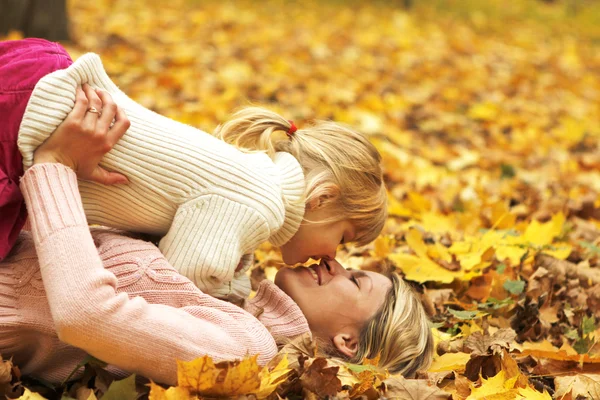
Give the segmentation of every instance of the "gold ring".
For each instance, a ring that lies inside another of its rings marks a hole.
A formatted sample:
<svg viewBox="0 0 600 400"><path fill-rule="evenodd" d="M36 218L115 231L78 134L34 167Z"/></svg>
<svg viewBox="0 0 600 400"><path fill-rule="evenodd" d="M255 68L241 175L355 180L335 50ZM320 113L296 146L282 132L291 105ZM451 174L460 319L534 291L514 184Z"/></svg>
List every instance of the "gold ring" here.
<svg viewBox="0 0 600 400"><path fill-rule="evenodd" d="M90 107L87 111L87 112L94 113L98 114L99 116L103 113L94 107Z"/></svg>

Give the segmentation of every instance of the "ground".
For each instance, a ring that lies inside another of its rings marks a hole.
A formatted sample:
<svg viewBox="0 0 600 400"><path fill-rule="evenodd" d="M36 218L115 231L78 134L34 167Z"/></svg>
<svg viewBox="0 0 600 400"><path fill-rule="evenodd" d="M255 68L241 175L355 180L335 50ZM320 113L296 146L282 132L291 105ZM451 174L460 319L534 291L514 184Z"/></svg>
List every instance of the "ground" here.
<svg viewBox="0 0 600 400"><path fill-rule="evenodd" d="M404 380L366 366L334 365L310 357L301 368L296 359L289 359L292 370L279 385L277 370L271 373L243 364L250 376L262 377L255 386L208 388L199 394L247 394L278 386L283 396L355 398L359 396L422 399L588 399L600 398L600 95L600 10L596 2L517 0L507 7L500 1L413 1L412 8L404 9L406 2L308 1L221 2L137 0L73 0L69 3L73 42L65 44L74 58L90 50L100 54L111 77L131 98L160 113L210 132L238 107L252 103L267 106L302 125L313 119L332 119L353 126L369 135L384 157L390 216L383 233L373 244L363 248L342 247L339 259L347 266L378 270L392 264L421 294L432 321L438 350L431 368L414 380ZM265 245L258 252L253 279L271 278L280 263L274 250ZM153 386L154 398L186 398L195 394L187 388L171 389L172 397ZM222 366L235 373L236 365Z"/></svg>

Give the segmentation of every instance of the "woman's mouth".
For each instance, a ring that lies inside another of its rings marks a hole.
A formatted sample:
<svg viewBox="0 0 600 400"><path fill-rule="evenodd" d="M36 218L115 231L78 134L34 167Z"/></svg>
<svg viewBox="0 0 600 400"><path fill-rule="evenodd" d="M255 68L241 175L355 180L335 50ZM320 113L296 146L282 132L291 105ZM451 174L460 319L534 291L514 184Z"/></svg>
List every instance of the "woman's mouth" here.
<svg viewBox="0 0 600 400"><path fill-rule="evenodd" d="M307 268L313 278L317 283L319 285L321 285L321 279L320 272L318 268L320 266L316 265L313 265Z"/></svg>

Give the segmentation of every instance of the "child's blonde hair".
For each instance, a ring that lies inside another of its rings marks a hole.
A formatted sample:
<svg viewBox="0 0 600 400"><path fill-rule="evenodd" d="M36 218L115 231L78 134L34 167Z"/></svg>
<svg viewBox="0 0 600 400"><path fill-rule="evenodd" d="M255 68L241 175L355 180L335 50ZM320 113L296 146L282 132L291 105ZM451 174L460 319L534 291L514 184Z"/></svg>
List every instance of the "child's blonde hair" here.
<svg viewBox="0 0 600 400"><path fill-rule="evenodd" d="M350 220L357 232L353 242L363 245L375 239L381 231L387 216L387 200L381 164L381 157L374 145L363 135L341 124L325 121L321 121L305 128L299 129L289 137L281 132L290 132L291 122L274 112L260 107L247 107L235 113L230 120L216 129L215 135L241 149L251 151L263 151L271 157L277 152L287 152L294 156L303 168L306 183L305 200L308 209L332 206L338 213L326 222L333 222L346 219Z"/></svg>

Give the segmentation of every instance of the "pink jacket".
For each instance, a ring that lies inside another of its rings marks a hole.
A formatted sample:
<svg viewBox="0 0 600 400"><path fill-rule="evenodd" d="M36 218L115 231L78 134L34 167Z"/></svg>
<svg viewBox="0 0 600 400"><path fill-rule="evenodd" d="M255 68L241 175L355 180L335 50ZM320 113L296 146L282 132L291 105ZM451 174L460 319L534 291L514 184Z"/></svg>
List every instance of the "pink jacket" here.
<svg viewBox="0 0 600 400"><path fill-rule="evenodd" d="M255 298L248 302L247 309L253 312L263 310L258 319L239 307L204 294L186 278L178 274L154 245L106 230L94 230L91 234L84 215L73 171L59 164L40 164L28 169L21 182L21 188L28 206L32 233L22 233L14 249L0 265L0 353L5 357L11 357L24 373L54 382L63 380L88 353L120 369L172 385L176 383L176 360L191 360L207 354L218 361L240 358L248 354L259 354L259 363L265 364L278 352L273 336L292 337L309 331L307 321L298 306L284 293L271 282L262 282Z"/></svg>

